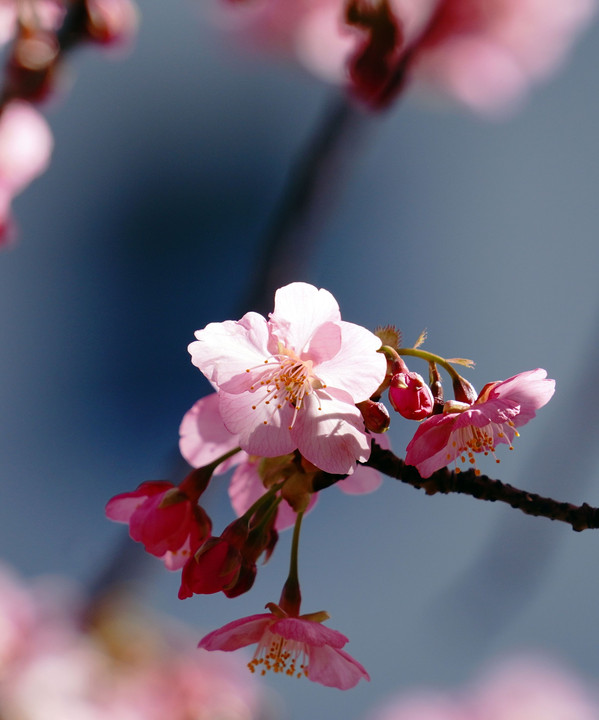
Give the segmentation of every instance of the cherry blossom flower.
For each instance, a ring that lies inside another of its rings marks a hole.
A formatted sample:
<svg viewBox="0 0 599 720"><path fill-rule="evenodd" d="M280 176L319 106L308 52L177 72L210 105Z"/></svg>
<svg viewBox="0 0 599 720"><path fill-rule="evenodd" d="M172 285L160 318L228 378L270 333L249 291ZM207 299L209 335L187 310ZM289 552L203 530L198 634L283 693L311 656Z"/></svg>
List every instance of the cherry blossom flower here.
<svg viewBox="0 0 599 720"><path fill-rule="evenodd" d="M330 473L349 474L370 456L370 439L355 403L368 399L380 385L386 373L386 359L377 351L382 343L373 333L357 325L341 320L338 304L329 292L305 283L293 283L276 291L275 307L268 320L254 312L249 312L239 321L212 323L195 333L197 340L188 346L192 361L218 390L220 414L228 431L239 436L239 444L248 454L274 458L297 450L318 468Z"/></svg>
<svg viewBox="0 0 599 720"><path fill-rule="evenodd" d="M443 414L431 416L421 423L407 448L406 464L415 466L422 477L429 477L432 473L457 459L475 465L475 453L493 454L497 444L504 443L510 446L518 433L516 429L535 417L536 410L545 405L554 394L555 380L546 379L547 372L541 368L518 374L504 381L487 384L472 405L455 402L446 403Z"/></svg>
<svg viewBox="0 0 599 720"><path fill-rule="evenodd" d="M199 467L210 464L239 445L239 436L231 433L227 430L220 415L218 397L215 392L196 402L183 418L180 428L180 452L190 465ZM236 465L228 489L231 504L239 517L246 512L251 506L265 491L263 475L269 468L264 467L264 458L250 455L244 451L240 451L220 464L215 471L215 475L223 473ZM372 492L380 486L382 479L377 470L359 465L351 475L335 484L339 489L348 494L363 494ZM296 514L285 499L278 507L275 529L280 531L292 526L295 521ZM389 449L389 441L385 434L374 436L378 444L385 449ZM313 493L306 513L313 508L317 499L317 493ZM276 463L276 457L274 463L270 463L271 469Z"/></svg>
<svg viewBox="0 0 599 720"><path fill-rule="evenodd" d="M51 132L44 118L28 103L20 101L12 101L6 105L0 116L0 246L14 239L14 231L10 207L13 198L23 190L31 181L44 172L48 165L53 143Z"/></svg>
<svg viewBox="0 0 599 720"><path fill-rule="evenodd" d="M369 680L369 676L363 666L341 649L349 640L344 635L323 625L322 621L328 618L327 613L317 613L295 617L290 616L273 603L267 605L271 612L245 617L232 622L206 635L199 643L199 647L208 650L232 651L257 643L257 648L249 665L253 673L259 669L263 675L269 670L291 676L304 677L326 686L347 689L354 687L362 678Z"/></svg>
<svg viewBox="0 0 599 720"><path fill-rule="evenodd" d="M143 482L135 491L123 493L114 497L107 503L105 511L108 518L115 521L129 524L129 532L132 539L143 544L147 552L162 559L169 570L176 570L182 567L190 556L197 550L210 533L211 526L210 521L204 510L171 483L164 481Z"/></svg>
<svg viewBox="0 0 599 720"><path fill-rule="evenodd" d="M347 83L350 74L355 74L357 63L382 73L380 84L397 82L392 76L401 66L409 82L429 87L479 112L488 113L504 112L515 106L533 82L545 79L562 62L575 38L590 20L596 8L596 0L391 0L375 2L356 0L348 4L362 14L362 22L347 25L347 0L308 0L286 3L275 0L265 0L259 3L236 3L245 7L229 8L229 20L237 9L237 29L254 36L257 45L294 53L309 70L328 81ZM354 90L364 95L359 80ZM364 100L377 106L367 92ZM371 76L366 84L371 87L377 83Z"/></svg>

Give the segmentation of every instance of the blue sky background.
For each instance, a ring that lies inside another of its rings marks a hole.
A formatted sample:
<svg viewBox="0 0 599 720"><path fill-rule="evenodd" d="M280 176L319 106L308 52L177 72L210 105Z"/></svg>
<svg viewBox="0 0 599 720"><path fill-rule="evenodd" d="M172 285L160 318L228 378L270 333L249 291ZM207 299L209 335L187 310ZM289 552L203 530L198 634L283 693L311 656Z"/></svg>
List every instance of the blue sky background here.
<svg viewBox="0 0 599 720"><path fill-rule="evenodd" d="M0 255L0 398L3 501L0 505L2 556L28 577L47 572L68 574L91 586L112 554L122 551L123 528L104 520L103 506L110 497L150 479L182 477L175 448L180 417L208 387L185 351L194 331L211 321L239 317L241 299L252 281L258 245L289 171L335 94L294 65L240 52L208 23L198 4L146 2L137 45L132 55L117 61L90 47L71 57L66 96L45 109L57 142L51 168L14 203L21 238L17 247ZM426 326L430 351L473 358L478 366L468 376L477 387L540 365L558 382L555 398L523 432L515 451L487 471L514 485L576 503L599 505L597 415L599 216L599 27L595 24L584 36L559 74L533 94L519 115L500 123L406 99L384 115L367 120L339 175L335 200L323 215L312 253L296 247L303 264L296 277L328 289L338 298L344 318L369 327L395 322L410 344ZM288 679L266 678L286 703L285 720L363 719L367 709L394 691L421 685L452 686L469 678L496 655L529 648L550 652L588 678L599 678L596 621L598 536L466 497L430 497L389 479L372 496L348 497L333 488L322 495L317 509L305 521L299 559L305 611L329 610L331 626L350 636L349 650L371 673L372 681L346 693ZM196 627L198 635L277 600L286 572L290 537L285 535L250 593L232 601L220 596L177 600L178 578L131 547L143 599ZM207 497L217 529L232 518L222 480ZM401 455L415 426L397 417L390 432L394 449Z"/></svg>

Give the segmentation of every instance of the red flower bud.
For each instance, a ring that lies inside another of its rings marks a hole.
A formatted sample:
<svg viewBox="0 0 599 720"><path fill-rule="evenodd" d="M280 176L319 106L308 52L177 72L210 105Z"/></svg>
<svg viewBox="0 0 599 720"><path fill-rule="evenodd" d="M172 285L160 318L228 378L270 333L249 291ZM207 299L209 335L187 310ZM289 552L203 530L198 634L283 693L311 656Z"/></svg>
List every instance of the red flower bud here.
<svg viewBox="0 0 599 720"><path fill-rule="evenodd" d="M367 400L356 404L362 415L366 429L371 432L378 433L386 432L390 424L390 418L388 410L383 403Z"/></svg>
<svg viewBox="0 0 599 720"><path fill-rule="evenodd" d="M429 416L433 411L434 399L431 391L420 374L413 372L400 372L393 376L389 390L389 399L394 409L407 419L421 420Z"/></svg>

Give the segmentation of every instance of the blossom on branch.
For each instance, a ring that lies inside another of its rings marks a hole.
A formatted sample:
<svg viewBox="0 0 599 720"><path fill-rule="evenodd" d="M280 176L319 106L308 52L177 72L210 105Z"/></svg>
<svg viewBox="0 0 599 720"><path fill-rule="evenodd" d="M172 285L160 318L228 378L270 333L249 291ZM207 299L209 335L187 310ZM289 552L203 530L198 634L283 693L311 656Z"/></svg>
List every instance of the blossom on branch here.
<svg viewBox="0 0 599 720"><path fill-rule="evenodd" d="M542 368L517 374L507 380L487 384L472 405L453 401L446 403L444 413L423 420L406 450L406 464L415 466L424 479L456 459L475 465L475 453L493 454L498 444L508 444L511 448L514 437L518 436L517 428L534 418L537 410L548 402L554 393L555 381L546 378L547 373Z"/></svg>
<svg viewBox="0 0 599 720"><path fill-rule="evenodd" d="M180 452L190 465L197 467L209 464L239 445L239 436L231 433L226 429L219 411L217 394L213 393L197 401L185 415L180 426ZM282 480L293 471L308 474L309 470L304 463L302 468L294 469L294 458L287 456L281 456L270 459L250 455L244 451L240 451L220 464L215 470L214 475L223 473L235 466L228 490L231 503L238 516L243 515L260 496L264 494L268 485ZM359 465L351 475L334 485L347 494L364 494L372 492L380 486L382 479L377 470ZM279 531L294 525L296 514L284 494L283 499L278 508L275 529ZM378 446L389 449L387 435L375 435ZM317 500L317 493L313 493L305 513L313 508Z"/></svg>
<svg viewBox="0 0 599 720"><path fill-rule="evenodd" d="M302 456L318 468L331 473L350 474L359 462L365 462L370 454L370 438L356 404L369 398L381 384L386 372L386 360L378 351L381 340L365 328L341 320L338 304L329 292L305 283L293 283L278 290L275 296L275 307L268 320L254 312L247 313L241 320L210 324L196 333L197 340L188 346L192 361L218 390L219 411L227 431L239 437L239 446L251 455L270 457L285 455L298 449Z"/></svg>
<svg viewBox="0 0 599 720"><path fill-rule="evenodd" d="M258 670L264 675L269 669L276 673L284 673L290 676L304 677L326 686L347 689L354 687L362 678L369 680L369 676L364 667L341 648L348 642L348 638L339 632L322 625L322 621L328 619L328 614L323 612L294 617L290 616L273 603L267 605L271 612L245 617L232 622L206 635L199 643L199 647L208 650L232 651L257 643L257 648L249 665L252 672Z"/></svg>

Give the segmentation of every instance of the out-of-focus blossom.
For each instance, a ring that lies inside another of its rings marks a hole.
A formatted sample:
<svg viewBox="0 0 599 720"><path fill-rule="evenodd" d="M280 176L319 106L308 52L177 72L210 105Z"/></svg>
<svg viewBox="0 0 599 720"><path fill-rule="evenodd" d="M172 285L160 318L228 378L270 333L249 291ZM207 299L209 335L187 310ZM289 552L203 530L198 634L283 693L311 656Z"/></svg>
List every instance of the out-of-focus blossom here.
<svg viewBox="0 0 599 720"><path fill-rule="evenodd" d="M418 428L406 451L406 463L417 468L422 477L428 477L435 471L457 459L475 465L475 453L493 454L497 445L502 443L510 445L518 433L516 429L535 417L536 411L550 400L555 390L555 381L546 378L547 373L542 368L521 373L506 380L487 384L472 405L455 402L446 403L443 414L433 416L423 421Z"/></svg>
<svg viewBox="0 0 599 720"><path fill-rule="evenodd" d="M150 615L142 609L115 598L91 605L71 587L60 581L24 584L2 568L0 574L0 642L10 637L11 653L6 653L6 642L0 648L0 716L4 720L166 720L215 720L248 720L265 717L265 704L258 685L235 656L219 656L198 650L189 645L189 631Z"/></svg>
<svg viewBox="0 0 599 720"><path fill-rule="evenodd" d="M11 202L30 182L45 171L49 163L53 142L50 130L43 116L28 103L20 101L13 101L7 104L0 115L0 246L14 239L14 229L11 214Z"/></svg>
<svg viewBox="0 0 599 720"><path fill-rule="evenodd" d="M103 44L110 45L127 46L135 35L137 30L139 15L137 7L132 0L86 0L88 19L87 30L91 38Z"/></svg>
<svg viewBox="0 0 599 720"><path fill-rule="evenodd" d="M480 112L498 112L514 106L524 95L531 83L546 78L563 60L575 38L590 20L596 8L596 0L356 0L348 4L354 11L354 23L348 24L346 0L299 0L291 4L273 0L258 3L236 3L228 14L237 13L237 24L253 35L258 43L295 53L308 68L325 79L346 84L358 61L364 71L354 89L368 102L376 106L378 101L359 84L377 87L384 105L394 84L400 89L404 80L426 85Z"/></svg>
<svg viewBox="0 0 599 720"><path fill-rule="evenodd" d="M239 445L239 436L231 433L227 430L220 415L217 394L213 393L197 401L185 415L180 426L180 452L190 465L200 467L211 463ZM239 517L265 492L265 480L270 483L282 480L292 461L283 462L284 458L264 459L241 451L219 464L214 474L224 473L236 464L229 486L229 494L232 505ZM336 483L336 487L349 494L360 494L372 492L380 486L382 480L377 470L359 465L350 476ZM282 530L294 525L296 513L284 498L278 508L275 529ZM376 441L381 447L388 448L389 444L386 435L375 435ZM317 498L317 494L313 493L307 511L313 508Z"/></svg>
<svg viewBox="0 0 599 720"><path fill-rule="evenodd" d="M143 544L147 552L163 559L166 567L172 570L180 569L210 534L211 524L205 512L197 503L196 499L187 497L184 492L168 481L151 481L142 483L135 491L120 494L114 497L107 503L105 511L108 518L117 522L128 523L131 538Z"/></svg>
<svg viewBox="0 0 599 720"><path fill-rule="evenodd" d="M382 382L386 371L386 361L378 351L381 340L364 328L341 320L338 304L329 292L305 283L293 283L278 290L275 296L275 308L268 320L254 312L247 313L239 322L212 323L195 333L197 340L189 345L192 361L218 389L219 411L227 429L239 438L239 444L248 453L262 457L274 457L289 454L297 448L303 457L325 472L345 474L353 472L358 461L366 461L370 454L370 437L365 429L362 417L355 404L369 398Z"/></svg>
<svg viewBox="0 0 599 720"><path fill-rule="evenodd" d="M257 643L257 648L249 665L252 672L258 670L263 674L269 670L291 676L304 677L326 686L347 689L355 686L362 678L369 680L369 676L363 666L341 649L349 640L344 635L323 625L322 621L328 618L327 613L316 613L293 618L273 603L268 603L271 612L246 617L232 622L206 635L200 642L199 647L208 650L232 651Z"/></svg>
<svg viewBox="0 0 599 720"><path fill-rule="evenodd" d="M473 686L451 694L436 691L409 693L399 696L368 716L368 720L596 720L599 715L599 696L584 685L582 681L550 660L533 656L508 659L497 665Z"/></svg>
<svg viewBox="0 0 599 720"><path fill-rule="evenodd" d="M13 39L16 33L19 21L27 28L41 30L50 31L58 29L62 23L65 13L65 4L59 0L32 0L32 2L21 2L17 0L1 0L0 5L0 44L4 44Z"/></svg>

